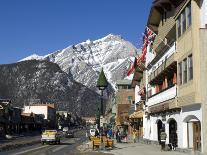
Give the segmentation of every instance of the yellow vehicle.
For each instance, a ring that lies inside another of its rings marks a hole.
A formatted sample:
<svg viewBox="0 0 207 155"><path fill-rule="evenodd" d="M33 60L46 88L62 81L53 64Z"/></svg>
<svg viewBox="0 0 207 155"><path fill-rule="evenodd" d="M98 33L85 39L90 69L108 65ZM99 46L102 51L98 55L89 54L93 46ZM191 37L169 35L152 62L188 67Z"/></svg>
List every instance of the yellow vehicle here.
<svg viewBox="0 0 207 155"><path fill-rule="evenodd" d="M57 130L45 130L42 134L41 138L41 142L44 146L45 143L53 143L60 144L60 135Z"/></svg>

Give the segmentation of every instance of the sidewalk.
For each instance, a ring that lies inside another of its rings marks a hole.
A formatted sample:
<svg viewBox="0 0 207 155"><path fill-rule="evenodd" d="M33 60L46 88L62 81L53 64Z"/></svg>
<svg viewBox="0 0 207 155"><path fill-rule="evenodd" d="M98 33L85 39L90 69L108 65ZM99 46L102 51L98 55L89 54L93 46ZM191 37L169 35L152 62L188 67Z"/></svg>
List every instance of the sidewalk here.
<svg viewBox="0 0 207 155"><path fill-rule="evenodd" d="M115 143L115 148L113 150L103 151L104 153L108 153L116 155L187 155L187 153L183 153L176 151L160 151L160 147L152 145L143 144L139 143ZM190 153L193 155L194 155L194 153Z"/></svg>
<svg viewBox="0 0 207 155"><path fill-rule="evenodd" d="M40 138L41 138L40 134L36 133L28 133L30 134L26 134L17 136L13 136L13 138L11 139L1 139L0 142L0 152L2 151L9 150L15 148L24 146L29 145L35 144L36 143L40 143Z"/></svg>

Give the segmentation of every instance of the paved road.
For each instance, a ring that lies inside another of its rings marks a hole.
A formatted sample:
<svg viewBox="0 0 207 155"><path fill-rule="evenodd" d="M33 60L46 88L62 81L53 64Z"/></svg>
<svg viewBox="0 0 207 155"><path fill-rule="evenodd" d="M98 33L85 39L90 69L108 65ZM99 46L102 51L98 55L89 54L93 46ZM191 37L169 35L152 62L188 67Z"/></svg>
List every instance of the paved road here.
<svg viewBox="0 0 207 155"><path fill-rule="evenodd" d="M26 147L20 149L16 149L9 151L4 152L0 152L0 155L69 155L75 152L76 151L76 147L82 143L84 140L85 142L85 131L79 131L75 134L75 138L62 138L61 140L61 144L59 145L44 145L38 144Z"/></svg>

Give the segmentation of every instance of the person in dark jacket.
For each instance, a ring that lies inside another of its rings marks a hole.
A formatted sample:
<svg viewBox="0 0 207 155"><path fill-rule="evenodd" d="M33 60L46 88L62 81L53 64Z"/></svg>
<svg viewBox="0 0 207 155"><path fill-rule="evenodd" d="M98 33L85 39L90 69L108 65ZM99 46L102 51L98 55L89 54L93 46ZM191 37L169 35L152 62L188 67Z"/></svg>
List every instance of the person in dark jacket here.
<svg viewBox="0 0 207 155"><path fill-rule="evenodd" d="M164 151L165 150L165 146L167 135L164 130L165 129L161 129L160 138L161 147L161 151Z"/></svg>
<svg viewBox="0 0 207 155"><path fill-rule="evenodd" d="M118 128L116 132L116 137L117 143L120 143L121 141L121 134Z"/></svg>
<svg viewBox="0 0 207 155"><path fill-rule="evenodd" d="M171 139L172 137L172 150L176 150L177 144L177 135L176 131L174 131L171 133L172 135Z"/></svg>

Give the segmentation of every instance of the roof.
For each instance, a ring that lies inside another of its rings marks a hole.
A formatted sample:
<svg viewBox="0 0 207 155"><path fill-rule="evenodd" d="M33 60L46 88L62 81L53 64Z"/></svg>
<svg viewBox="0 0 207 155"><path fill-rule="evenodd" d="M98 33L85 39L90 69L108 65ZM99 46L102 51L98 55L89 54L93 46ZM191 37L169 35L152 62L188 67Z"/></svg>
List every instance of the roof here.
<svg viewBox="0 0 207 155"><path fill-rule="evenodd" d="M133 81L125 79L123 80L117 80L116 83L118 85L131 85L131 82Z"/></svg>
<svg viewBox="0 0 207 155"><path fill-rule="evenodd" d="M155 32L157 33L157 28L159 25L161 18L161 14L162 14L164 10L171 10L172 6L174 8L180 7L178 6L184 1L182 0L154 0L152 3L150 11L148 18L147 26Z"/></svg>
<svg viewBox="0 0 207 155"><path fill-rule="evenodd" d="M21 113L21 116L31 116L31 113Z"/></svg>
<svg viewBox="0 0 207 155"><path fill-rule="evenodd" d="M47 106L51 108L55 108L55 104L54 103L50 104L52 103L37 103L33 104L25 106L26 107L31 106L29 107L36 106Z"/></svg>

